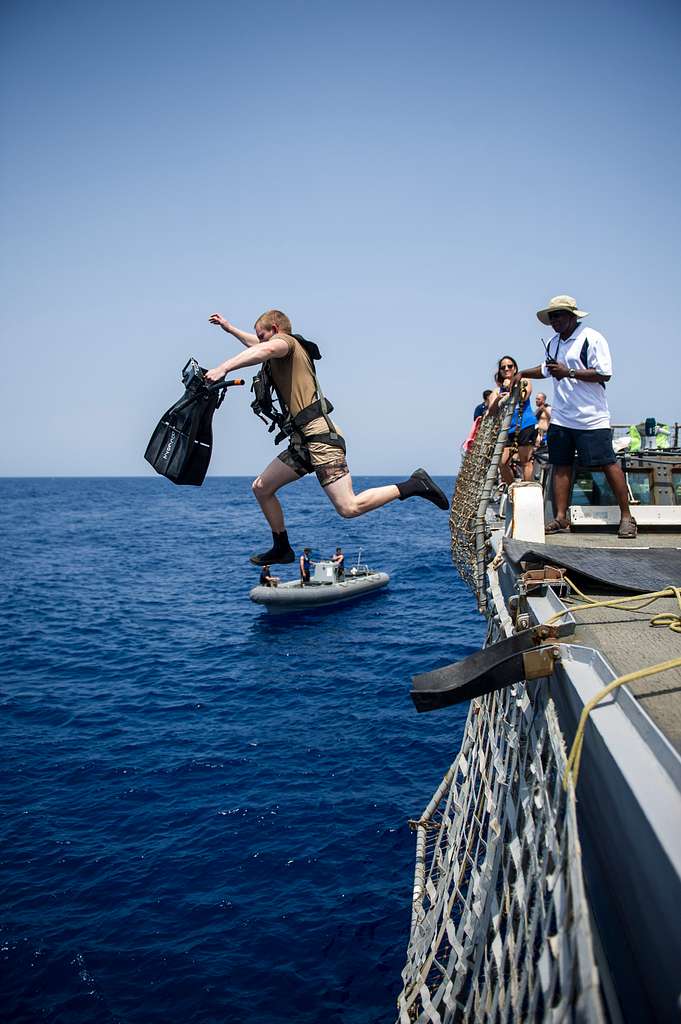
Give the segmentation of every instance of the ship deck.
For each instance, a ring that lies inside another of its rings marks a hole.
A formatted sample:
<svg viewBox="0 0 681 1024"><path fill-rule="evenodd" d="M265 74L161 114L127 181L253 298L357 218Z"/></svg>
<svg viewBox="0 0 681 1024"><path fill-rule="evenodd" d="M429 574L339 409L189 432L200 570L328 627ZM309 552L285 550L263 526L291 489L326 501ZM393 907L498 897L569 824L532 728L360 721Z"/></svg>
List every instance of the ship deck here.
<svg viewBox="0 0 681 1024"><path fill-rule="evenodd" d="M676 598L660 598L640 610L604 608L576 612L577 631L570 641L600 650L619 676L681 656L681 634L667 627L652 627L650 619L662 613L681 614ZM628 684L628 688L658 728L677 751L681 754L681 668L674 668ZM594 549L614 548L618 549L681 548L681 534L672 531L640 530L636 540L619 540L614 533L602 531L577 531L546 537L547 543L567 548ZM579 588L593 600L614 600L625 595L600 583L585 584ZM670 579L668 584L681 587L681 579Z"/></svg>
<svg viewBox="0 0 681 1024"><path fill-rule="evenodd" d="M547 543L572 547L612 548L620 550L624 548L638 549L655 548L664 548L681 549L681 532L668 530L652 528L648 530L639 529L637 538L631 540L619 539L615 532L604 529L596 530L574 530L569 532L549 535L546 539Z"/></svg>

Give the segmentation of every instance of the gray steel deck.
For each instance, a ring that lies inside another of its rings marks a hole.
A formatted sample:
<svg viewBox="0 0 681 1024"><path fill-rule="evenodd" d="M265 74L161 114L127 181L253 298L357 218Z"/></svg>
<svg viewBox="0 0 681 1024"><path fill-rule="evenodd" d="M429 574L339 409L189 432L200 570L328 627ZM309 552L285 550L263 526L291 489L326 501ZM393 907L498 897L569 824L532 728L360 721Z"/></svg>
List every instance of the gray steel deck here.
<svg viewBox="0 0 681 1024"><path fill-rule="evenodd" d="M663 612L680 613L677 600L671 598L658 600L639 611L604 608L576 612L575 617L579 624L573 641L600 650L617 674L621 675L681 656L681 635L666 627L651 627L650 618ZM681 753L681 669L677 668L628 684L629 689L671 744ZM546 542L553 545L577 548L681 548L681 535L678 531L641 530L635 540L619 540L615 533L605 530L579 531L547 536ZM602 583L582 588L587 595L597 600L616 599L625 595L607 590ZM681 579L669 580L670 584L681 587Z"/></svg>
<svg viewBox="0 0 681 1024"><path fill-rule="evenodd" d="M554 534L546 536L546 544L552 544L578 547L625 548L672 548L681 549L681 532L652 528L639 530L637 538L632 540L624 540L617 537L616 530L603 528L598 530L574 530L567 533Z"/></svg>
<svg viewBox="0 0 681 1024"><path fill-rule="evenodd" d="M681 657L681 635L666 627L654 627L649 624L652 617L663 612L679 613L678 604L674 598L657 600L640 611L600 608L575 612L575 618L579 624L572 641L601 651L619 676L665 661ZM676 750L681 754L681 668L676 668L627 684L629 689ZM589 591L589 596L597 600L613 598L613 594L601 591Z"/></svg>

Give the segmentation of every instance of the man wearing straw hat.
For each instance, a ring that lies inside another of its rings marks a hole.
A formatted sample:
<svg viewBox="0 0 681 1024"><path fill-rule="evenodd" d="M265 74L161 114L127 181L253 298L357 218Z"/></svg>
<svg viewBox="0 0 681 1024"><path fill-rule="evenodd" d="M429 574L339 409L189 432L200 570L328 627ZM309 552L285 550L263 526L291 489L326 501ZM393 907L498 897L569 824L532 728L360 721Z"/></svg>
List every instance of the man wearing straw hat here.
<svg viewBox="0 0 681 1024"><path fill-rule="evenodd" d="M637 525L630 512L626 480L613 450L605 385L612 375L612 363L607 341L599 332L582 326L581 320L590 314L577 307L576 300L567 294L552 297L546 308L539 310L537 316L541 323L550 327L556 332L545 346L546 358L539 366L521 371L515 379L552 377L554 381L554 397L547 437L549 462L553 467L553 495L556 517L544 527L547 535L569 530L567 515L575 456L584 468L603 472L620 508L621 517L618 532L619 538L632 539L636 537Z"/></svg>

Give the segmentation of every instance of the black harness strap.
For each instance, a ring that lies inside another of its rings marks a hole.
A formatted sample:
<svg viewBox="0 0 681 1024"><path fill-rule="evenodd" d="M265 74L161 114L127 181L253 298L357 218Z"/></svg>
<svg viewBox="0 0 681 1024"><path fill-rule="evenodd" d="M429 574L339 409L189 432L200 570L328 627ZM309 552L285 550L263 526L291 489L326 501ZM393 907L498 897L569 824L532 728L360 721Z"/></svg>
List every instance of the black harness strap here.
<svg viewBox="0 0 681 1024"><path fill-rule="evenodd" d="M287 411L283 411L286 407L275 385L268 360L263 364L260 371L253 379L251 390L255 397L250 407L267 425L270 433L279 428L274 440L277 445L285 438L308 440L328 444L345 450L345 442L337 432L329 416L334 407L325 397L315 371L315 359L321 359L321 354L316 344L298 335L292 335L304 348L309 360L310 368L314 381L317 398L294 417ZM327 433L308 436L301 433L303 427L318 418L324 418L327 428ZM276 409L274 403L275 395L280 408Z"/></svg>
<svg viewBox="0 0 681 1024"><path fill-rule="evenodd" d="M311 435L295 435L302 438L303 444L306 448L311 443L323 443L341 450L346 453L346 444L344 438L335 432L333 433L326 433Z"/></svg>

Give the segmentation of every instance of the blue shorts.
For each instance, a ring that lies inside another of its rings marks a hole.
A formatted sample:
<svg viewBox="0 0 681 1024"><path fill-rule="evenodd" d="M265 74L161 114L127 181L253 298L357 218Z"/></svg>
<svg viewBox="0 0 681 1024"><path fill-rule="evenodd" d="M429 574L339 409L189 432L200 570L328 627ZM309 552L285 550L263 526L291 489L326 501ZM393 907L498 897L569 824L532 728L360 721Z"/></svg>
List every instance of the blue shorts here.
<svg viewBox="0 0 681 1024"><path fill-rule="evenodd" d="M576 456L579 463L585 467L597 468L613 464L617 462L612 443L612 433L610 428L588 429L576 429L550 424L547 435L548 460L551 465L560 466L573 466Z"/></svg>

